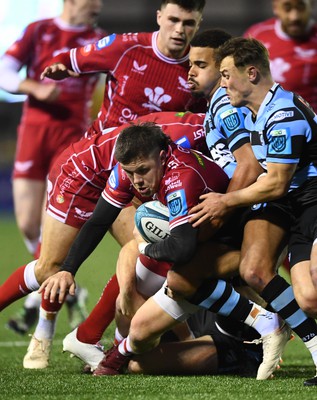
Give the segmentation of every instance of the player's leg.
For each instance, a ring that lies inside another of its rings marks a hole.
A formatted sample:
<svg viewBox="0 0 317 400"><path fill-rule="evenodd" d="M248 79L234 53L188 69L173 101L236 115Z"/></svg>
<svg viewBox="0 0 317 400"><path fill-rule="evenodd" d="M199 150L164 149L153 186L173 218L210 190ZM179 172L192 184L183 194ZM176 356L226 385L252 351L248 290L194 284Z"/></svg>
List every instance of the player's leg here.
<svg viewBox="0 0 317 400"><path fill-rule="evenodd" d="M311 263L314 261L313 258L311 260L303 261L298 263L291 267L291 280L295 297L300 308L308 315L313 318L317 318L317 291L313 284L310 271Z"/></svg>
<svg viewBox="0 0 317 400"><path fill-rule="evenodd" d="M116 299L119 293L119 283L115 274L108 281L97 303L86 319L76 329L66 336L63 342L63 350L74 354L88 364L94 369L100 360L100 347L98 344L101 339L103 334L109 325L113 320L115 316ZM134 216L135 210L133 205L122 210L111 228L112 235L122 247L119 254L118 262L124 263L126 269L134 271L137 257L139 253L137 247L128 245L133 239Z"/></svg>
<svg viewBox="0 0 317 400"><path fill-rule="evenodd" d="M207 335L206 336L186 341L179 342L163 343L150 352L140 355L135 355L128 365L128 372L134 374L183 375L202 375L206 374L211 375L218 373L218 364L217 349L211 337Z"/></svg>
<svg viewBox="0 0 317 400"><path fill-rule="evenodd" d="M240 251L233 249L227 245L210 240L199 244L196 252L193 258L188 263L180 265L174 265L168 273L167 281L170 290L185 298L189 298L194 295L205 279L214 278L221 278L225 279L238 274L240 255Z"/></svg>
<svg viewBox="0 0 317 400"><path fill-rule="evenodd" d="M67 254L70 247L78 232L77 228L65 224L59 221L47 214L44 221L42 245L40 257L35 266L34 271L36 279L40 284L49 276L58 271ZM42 298L39 314L39 319L27 352L24 358L23 363L24 368L38 369L47 367L48 365L50 351L55 331L58 312L63 305L57 302L52 303Z"/></svg>
<svg viewBox="0 0 317 400"><path fill-rule="evenodd" d="M292 286L281 276L274 272L276 268L273 266L279 265L279 253L282 253L285 241L285 231L282 224L272 223L270 215L267 219L255 219L248 222L245 228L243 244L241 251L240 273L244 280L252 287L256 290L267 303L288 325L303 341L311 353L316 366L317 364L317 325L314 319L308 317L300 308L295 298Z"/></svg>
<svg viewBox="0 0 317 400"><path fill-rule="evenodd" d="M18 227L22 234L26 247L33 256L37 248L40 236L40 230L43 210L43 206L45 199L46 185L45 181L28 179L26 178L13 178L13 195L15 215Z"/></svg>
<svg viewBox="0 0 317 400"><path fill-rule="evenodd" d="M225 316L230 316L256 329L262 337L264 345L264 352L263 361L259 369L257 379L268 379L278 364L281 353L289 338L290 333L285 324L282 325L276 314L270 313L259 306L242 297L226 281L209 280L199 289L195 297L191 300L192 304L181 298L171 298L168 288L165 284L152 298L148 299L132 318L129 336L119 344L118 348L114 347L108 351L96 370L94 375L112 375L121 373L123 368L127 365L129 357L149 351L156 347L162 334L175 326L177 321L182 322L199 307L207 309Z"/></svg>

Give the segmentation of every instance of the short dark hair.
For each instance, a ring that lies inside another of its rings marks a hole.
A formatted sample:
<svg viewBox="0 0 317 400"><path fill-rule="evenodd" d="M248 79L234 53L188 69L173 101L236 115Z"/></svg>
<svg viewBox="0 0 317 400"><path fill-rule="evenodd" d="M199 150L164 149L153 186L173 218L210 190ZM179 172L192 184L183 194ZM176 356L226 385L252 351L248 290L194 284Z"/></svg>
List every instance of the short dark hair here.
<svg viewBox="0 0 317 400"><path fill-rule="evenodd" d="M170 3L175 4L184 9L188 11L192 11L196 10L197 11L202 12L205 6L206 0L162 0L161 3L161 8L165 6Z"/></svg>
<svg viewBox="0 0 317 400"><path fill-rule="evenodd" d="M212 29L206 30L196 34L192 40L190 44L193 47L207 47L211 48L216 49L226 42L227 41L232 38L232 35L225 31L221 29L215 28L216 29Z"/></svg>
<svg viewBox="0 0 317 400"><path fill-rule="evenodd" d="M253 38L236 37L229 40L221 46L218 50L216 54L216 63L219 67L222 60L228 56L232 56L234 61L234 65L238 68L245 67L249 65L253 65L257 67L262 74L267 75L270 73L270 65L268 51L266 47L259 41Z"/></svg>
<svg viewBox="0 0 317 400"><path fill-rule="evenodd" d="M162 150L168 151L168 144L172 142L169 136L165 135L160 127L150 122L143 122L145 123L133 124L121 131L118 137L115 148L115 157L117 161L123 164L128 164L139 159L149 159L153 154L158 153Z"/></svg>

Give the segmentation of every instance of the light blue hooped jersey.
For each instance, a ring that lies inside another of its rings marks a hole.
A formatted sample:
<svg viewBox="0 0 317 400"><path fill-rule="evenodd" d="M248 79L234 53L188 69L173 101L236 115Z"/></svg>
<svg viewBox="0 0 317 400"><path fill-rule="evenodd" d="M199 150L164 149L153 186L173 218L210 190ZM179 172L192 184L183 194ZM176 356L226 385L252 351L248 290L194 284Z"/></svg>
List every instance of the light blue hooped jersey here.
<svg viewBox="0 0 317 400"><path fill-rule="evenodd" d="M204 124L206 135L206 140L210 153L211 157L226 173L231 180L236 166L236 161L232 153L244 144L250 141L250 134L248 130L246 130L244 122L245 115L250 112L247 108L237 108L232 106L226 93L225 89L220 87L214 94L210 102L209 108L206 114Z"/></svg>
<svg viewBox="0 0 317 400"><path fill-rule="evenodd" d="M255 120L253 118L251 113L248 113L245 119L245 127L251 132L251 143L257 159L259 160L265 157L268 163L298 164L295 174L290 187L290 190L297 188L310 178L317 177L317 116L307 102L299 96L291 92L286 91L279 85L275 83L270 90L262 103Z"/></svg>

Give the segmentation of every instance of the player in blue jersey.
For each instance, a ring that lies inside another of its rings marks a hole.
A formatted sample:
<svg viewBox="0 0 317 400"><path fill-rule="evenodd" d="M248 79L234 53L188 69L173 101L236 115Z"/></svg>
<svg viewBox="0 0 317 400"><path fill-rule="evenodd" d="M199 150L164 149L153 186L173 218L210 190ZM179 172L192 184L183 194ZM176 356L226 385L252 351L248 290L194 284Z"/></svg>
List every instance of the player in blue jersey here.
<svg viewBox="0 0 317 400"><path fill-rule="evenodd" d="M205 119L204 124L207 139L207 144L212 158L227 174L231 180L228 189L228 191L247 186L255 181L258 176L264 171L255 157L250 144L250 132L244 128L244 119L249 110L245 108L238 108L231 105L225 90L220 87L220 76L219 71L215 64L214 54L218 47L231 37L230 34L220 29L210 29L196 34L192 41L189 56L190 64L190 68L188 76L188 84L194 97L205 97L208 102L208 108Z"/></svg>
<svg viewBox="0 0 317 400"><path fill-rule="evenodd" d="M317 364L317 329L316 322L301 310L298 305L311 316L316 317L317 292L313 285L309 268L309 252L300 252L300 246L308 243L304 225L308 218L311 226L316 226L317 184L317 117L305 100L291 92L286 91L272 80L267 50L261 43L254 39L235 38L228 41L216 52L222 78L221 86L225 88L232 105L238 107L245 106L251 109L245 120L245 127L250 130L255 153L260 159L266 152L267 171L253 184L246 188L221 195L214 193L201 197L202 202L192 209L194 227L209 220L211 224L221 224L226 214L242 207L251 206L245 214L245 223L240 265L240 273L246 282L258 292L301 338L311 353L316 366ZM277 274L275 266L288 240L288 234L290 229L291 277L294 290L282 277ZM305 385L317 385L317 377L305 381Z"/></svg>

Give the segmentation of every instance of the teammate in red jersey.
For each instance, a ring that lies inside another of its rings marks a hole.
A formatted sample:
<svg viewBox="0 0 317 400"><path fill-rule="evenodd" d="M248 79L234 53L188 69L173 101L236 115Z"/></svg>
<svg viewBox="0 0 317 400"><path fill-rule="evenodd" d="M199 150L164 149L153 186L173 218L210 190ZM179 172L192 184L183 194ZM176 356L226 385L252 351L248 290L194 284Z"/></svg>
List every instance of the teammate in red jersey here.
<svg viewBox="0 0 317 400"><path fill-rule="evenodd" d="M71 79L55 83L49 80L41 81L40 76L49 59L61 52L77 46L94 42L105 35L105 31L95 27L96 19L101 12L102 0L65 0L61 15L55 18L36 21L27 26L20 37L5 53L0 60L0 88L13 93L23 93L29 95L23 106L23 112L18 131L18 137L13 176L13 196L17 223L30 253L35 254L39 238L43 207L45 199L46 177L57 156L71 143L78 140L90 124L90 104L93 92L98 79L98 74L85 75L78 79ZM8 326L17 332L24 333L32 326L37 317L40 299L36 293L28 298L19 316L9 320ZM75 304L73 300L67 301L71 326L76 325L85 317L84 308L78 308L79 303ZM25 65L27 73L25 80L19 76L19 70ZM81 299L86 290L82 289L78 294Z"/></svg>
<svg viewBox="0 0 317 400"><path fill-rule="evenodd" d="M92 213L99 197L106 184L112 169L116 162L114 158L114 145L118 135L122 128L115 128L79 141L69 146L56 161L49 174L48 181L48 195L47 212L44 217L42 246L39 260L33 261L15 271L0 288L0 310L17 299L38 288L40 283L48 276L58 270L79 230ZM203 126L204 114L164 112L151 114L139 118L140 122L145 121L151 121L162 127L165 132L185 147L192 147L202 150L205 145L204 131ZM24 368L47 368L56 319L56 314L61 305L57 303L52 305L47 302L42 303L47 318L42 317L45 323L39 323L34 334L27 354L24 359ZM132 231L134 224L134 207L129 207L124 209L111 228L111 232L121 246L133 238ZM112 302L114 302L118 292L118 286L115 277L111 280L113 293ZM114 305L108 318L112 321L114 309Z"/></svg>
<svg viewBox="0 0 317 400"><path fill-rule="evenodd" d="M317 26L313 19L313 0L272 0L272 6L275 17L251 26L243 35L247 37L250 36L259 40L266 46L269 52L270 62L272 75L275 81L281 84L286 90L298 93L309 102L315 111L317 110L317 89L316 85L317 77Z"/></svg>
<svg viewBox="0 0 317 400"><path fill-rule="evenodd" d="M191 105L193 101L187 82L187 75L189 67L188 58L189 43L199 27L202 17L205 0L162 0L160 8L157 12L158 31L149 33L141 33L113 34L102 39L95 44L73 49L57 56L52 59L41 76L55 79L61 79L96 71L107 72L107 78L103 103L98 118L93 122L92 131L97 132L107 127L118 126L134 120L139 116L152 112L165 111L179 111L192 110ZM205 112L205 102L201 109L194 110Z"/></svg>

